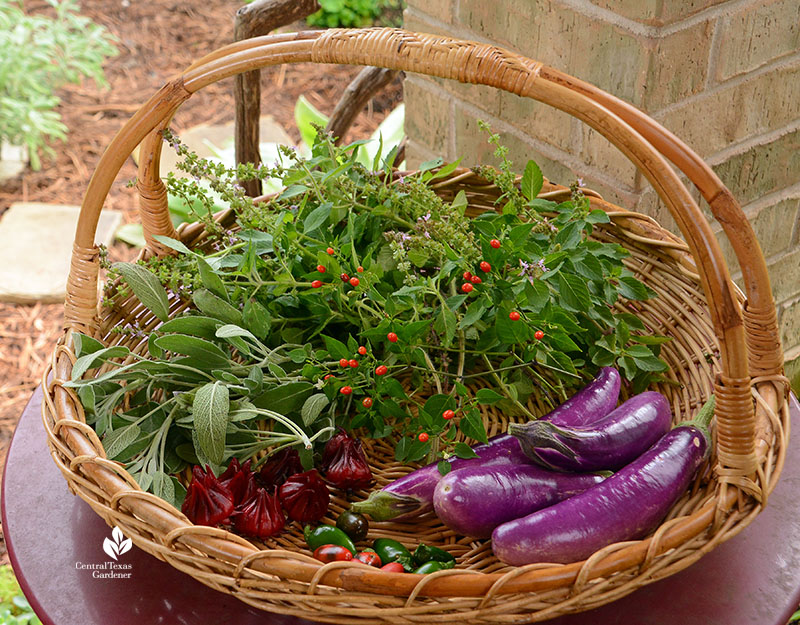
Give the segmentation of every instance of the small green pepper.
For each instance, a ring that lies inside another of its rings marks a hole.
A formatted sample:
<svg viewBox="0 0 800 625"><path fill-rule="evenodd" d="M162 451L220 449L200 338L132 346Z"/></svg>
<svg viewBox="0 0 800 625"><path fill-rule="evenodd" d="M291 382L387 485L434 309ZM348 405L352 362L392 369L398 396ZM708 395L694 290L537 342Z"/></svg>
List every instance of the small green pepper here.
<svg viewBox="0 0 800 625"><path fill-rule="evenodd" d="M454 562L444 562L432 560L423 564L413 571L413 573L418 574L427 574L446 569L454 568Z"/></svg>
<svg viewBox="0 0 800 625"><path fill-rule="evenodd" d="M428 546L424 544L419 544L413 554L413 559L417 566L420 566L425 563L431 561L436 561L446 563L450 562L455 563L455 556L444 550L434 546Z"/></svg>
<svg viewBox="0 0 800 625"><path fill-rule="evenodd" d="M338 545L347 548L353 556L359 552L350 538L341 530L333 526L327 525L320 525L313 529L310 525L306 525L304 529L304 536L310 549L314 551L320 546L329 544Z"/></svg>
<svg viewBox="0 0 800 625"><path fill-rule="evenodd" d="M398 541L387 538L379 538L374 541L373 546L374 550L379 556L384 564L390 562L396 561L401 557L411 559L411 555L408 549Z"/></svg>

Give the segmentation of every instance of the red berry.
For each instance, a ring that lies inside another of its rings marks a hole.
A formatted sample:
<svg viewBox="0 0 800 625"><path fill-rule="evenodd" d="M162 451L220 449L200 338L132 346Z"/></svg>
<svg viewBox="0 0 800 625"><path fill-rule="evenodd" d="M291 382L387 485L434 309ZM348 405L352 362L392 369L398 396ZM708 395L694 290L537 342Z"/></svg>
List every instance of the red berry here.
<svg viewBox="0 0 800 625"><path fill-rule="evenodd" d="M350 286L356 287L360 284L360 280L356 277L351 277L353 278L350 278L349 283L352 285Z"/></svg>
<svg viewBox="0 0 800 625"><path fill-rule="evenodd" d="M325 273L326 271L326 267L322 265L318 265L316 268L319 273Z"/></svg>
<svg viewBox="0 0 800 625"><path fill-rule="evenodd" d="M544 336L544 332L540 330L537 330L534 334L534 338L537 340L541 340Z"/></svg>
<svg viewBox="0 0 800 625"><path fill-rule="evenodd" d="M323 381L326 381L335 376L332 374L328 374L324 376Z"/></svg>
<svg viewBox="0 0 800 625"><path fill-rule="evenodd" d="M455 416L455 412L453 410L449 409L444 411L442 416L445 420L449 420L453 418Z"/></svg>
<svg viewBox="0 0 800 625"><path fill-rule="evenodd" d="M343 273L340 275L340 279L344 282L348 282L350 279L349 275L345 273Z"/></svg>
<svg viewBox="0 0 800 625"><path fill-rule="evenodd" d="M472 277L472 276L471 272L467 271L466 271L461 275L463 275L463 279L466 281L469 281Z"/></svg>
<svg viewBox="0 0 800 625"><path fill-rule="evenodd" d="M375 370L375 374L379 376L383 376L384 375L388 372L388 368L384 365L379 365Z"/></svg>
<svg viewBox="0 0 800 625"><path fill-rule="evenodd" d="M500 241L496 239L492 239L490 242L490 246L495 249L497 249L501 247L501 243Z"/></svg>
<svg viewBox="0 0 800 625"><path fill-rule="evenodd" d="M509 313L509 319L513 321L518 321L521 317L520 313L516 311L513 311Z"/></svg>
<svg viewBox="0 0 800 625"><path fill-rule="evenodd" d="M367 354L367 350L365 346L359 346L357 351L358 351L359 354L363 356Z"/></svg>
<svg viewBox="0 0 800 625"><path fill-rule="evenodd" d="M311 282L311 286L314 288L319 288L321 287L323 283L319 280L315 280Z"/></svg>
<svg viewBox="0 0 800 625"><path fill-rule="evenodd" d="M340 393L344 395L348 395L352 394L352 388L349 386L345 386L340 389Z"/></svg>
<svg viewBox="0 0 800 625"><path fill-rule="evenodd" d="M425 432L423 432L418 435L418 440L421 442L427 442L429 439L429 435Z"/></svg>
<svg viewBox="0 0 800 625"><path fill-rule="evenodd" d="M398 337L396 333L390 331L387 335L387 339L391 342L395 343L398 341Z"/></svg>
<svg viewBox="0 0 800 625"><path fill-rule="evenodd" d="M479 284L483 281L482 280L479 276L475 275L476 276L472 276L471 281L474 284Z"/></svg>
<svg viewBox="0 0 800 625"><path fill-rule="evenodd" d="M491 264L485 261L482 261L479 266L482 272L489 272L491 269Z"/></svg>
<svg viewBox="0 0 800 625"><path fill-rule="evenodd" d="M369 397L365 397L362 401L362 405L366 408L371 408L373 404L373 399Z"/></svg>
<svg viewBox="0 0 800 625"><path fill-rule="evenodd" d="M328 247L326 251L328 255L333 255L335 254L335 250L331 247Z"/></svg>
<svg viewBox="0 0 800 625"><path fill-rule="evenodd" d="M340 359L339 363L342 368L345 368L349 366L349 362L348 360L343 358L344 359Z"/></svg>
<svg viewBox="0 0 800 625"><path fill-rule="evenodd" d="M358 367L358 361L354 359L350 359L348 363L351 368L355 368Z"/></svg>
<svg viewBox="0 0 800 625"><path fill-rule="evenodd" d="M474 286L470 283L466 283L462 284L461 289L464 293L469 293L473 290Z"/></svg>
<svg viewBox="0 0 800 625"><path fill-rule="evenodd" d="M363 273L364 272L364 268L362 266L358 266L357 268L357 272L359 273Z"/></svg>

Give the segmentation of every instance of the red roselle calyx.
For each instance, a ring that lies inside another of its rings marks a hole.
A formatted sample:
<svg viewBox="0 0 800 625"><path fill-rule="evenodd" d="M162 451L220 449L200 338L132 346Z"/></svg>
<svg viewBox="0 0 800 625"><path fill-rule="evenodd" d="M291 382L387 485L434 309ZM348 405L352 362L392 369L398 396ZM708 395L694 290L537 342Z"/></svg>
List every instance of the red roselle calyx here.
<svg viewBox="0 0 800 625"><path fill-rule="evenodd" d="M227 487L232 492L234 499L234 505L238 505L251 498L255 492L257 487L254 475L250 467L252 461L248 460L242 465L237 458L233 458L230 462L228 468L220 475L219 479L220 483Z"/></svg>
<svg viewBox="0 0 800 625"><path fill-rule="evenodd" d="M354 489L367 487L372 479L372 474L361 445L361 441L348 436L342 441L338 451L328 464L323 466L326 479L333 485L343 489Z"/></svg>
<svg viewBox="0 0 800 625"><path fill-rule="evenodd" d="M328 440L323 450L320 466L320 470L324 474L331 463L338 453L344 440L350 438L344 429L339 428L336 434Z"/></svg>
<svg viewBox="0 0 800 625"><path fill-rule="evenodd" d="M234 512L234 496L230 489L219 481L208 466L205 470L196 465L192 470L193 478L187 489L187 493L181 508L181 510L193 524L213 526L225 521Z"/></svg>
<svg viewBox="0 0 800 625"><path fill-rule="evenodd" d="M284 483L288 477L303 471L302 464L298 453L296 449L285 449L273 455L264 465L259 472L258 480L268 491L272 492Z"/></svg>
<svg viewBox="0 0 800 625"><path fill-rule="evenodd" d="M285 518L277 496L270 495L264 488L258 488L250 499L239 506L233 516L235 530L240 534L260 538L265 538L276 534L282 530L285 524Z"/></svg>
<svg viewBox="0 0 800 625"><path fill-rule="evenodd" d="M306 472L296 474L288 478L280 488L278 494L281 504L286 511L290 519L304 523L317 522L326 514L330 500L330 494L327 487L320 477L316 469L312 469Z"/></svg>

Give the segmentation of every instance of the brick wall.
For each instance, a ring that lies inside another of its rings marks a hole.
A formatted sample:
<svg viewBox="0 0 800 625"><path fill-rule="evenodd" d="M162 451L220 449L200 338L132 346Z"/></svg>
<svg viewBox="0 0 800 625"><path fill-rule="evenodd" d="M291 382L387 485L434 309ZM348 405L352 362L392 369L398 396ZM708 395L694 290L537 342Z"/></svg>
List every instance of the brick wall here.
<svg viewBox="0 0 800 625"><path fill-rule="evenodd" d="M405 28L492 43L520 53L592 83L645 111L696 149L740 200L755 229L770 268L787 360L800 357L800 249L798 219L800 204L800 0L408 0ZM476 124L483 118L500 134L520 169L529 158L536 159L549 179L567 184L579 176L613 202L648 213L673 230L675 224L648 184L623 155L592 129L549 106L487 88L410 74L405 84L410 165L440 155L449 160L465 156L463 163L492 162L491 150ZM735 278L740 273L730 246L720 232L719 237Z"/></svg>

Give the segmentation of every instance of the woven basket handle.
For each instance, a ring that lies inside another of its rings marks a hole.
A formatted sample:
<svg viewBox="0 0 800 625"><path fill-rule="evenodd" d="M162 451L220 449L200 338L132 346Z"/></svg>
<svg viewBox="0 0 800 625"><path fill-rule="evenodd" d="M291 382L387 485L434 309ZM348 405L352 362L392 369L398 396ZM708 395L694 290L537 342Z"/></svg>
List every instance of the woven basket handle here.
<svg viewBox="0 0 800 625"><path fill-rule="evenodd" d="M598 90L529 59L489 45L391 29L359 29L296 33L255 38L229 45L197 61L188 70L157 92L131 119L108 146L86 190L78 225L65 306L65 320L70 328L92 332L96 327L97 283L97 250L93 241L102 204L117 173L134 147L147 137L141 152L144 164L138 185L144 192L149 231L174 236L158 171L161 140L156 132L167 125L180 104L203 87L239 73L281 63L313 62L379 66L491 86L547 103L584 121L616 145L645 175L669 209L684 236L695 259L720 347L721 374L716 381L718 435L716 448L724 479L740 485L756 472L755 419L750 388L751 381L742 312L718 243L699 206L655 145L684 169L699 186L729 233L742 267L753 307L775 316L766 269L751 227L728 191L691 150L649 118ZM778 362L781 346L774 341L764 359ZM158 252L158 244L150 238L149 244Z"/></svg>

